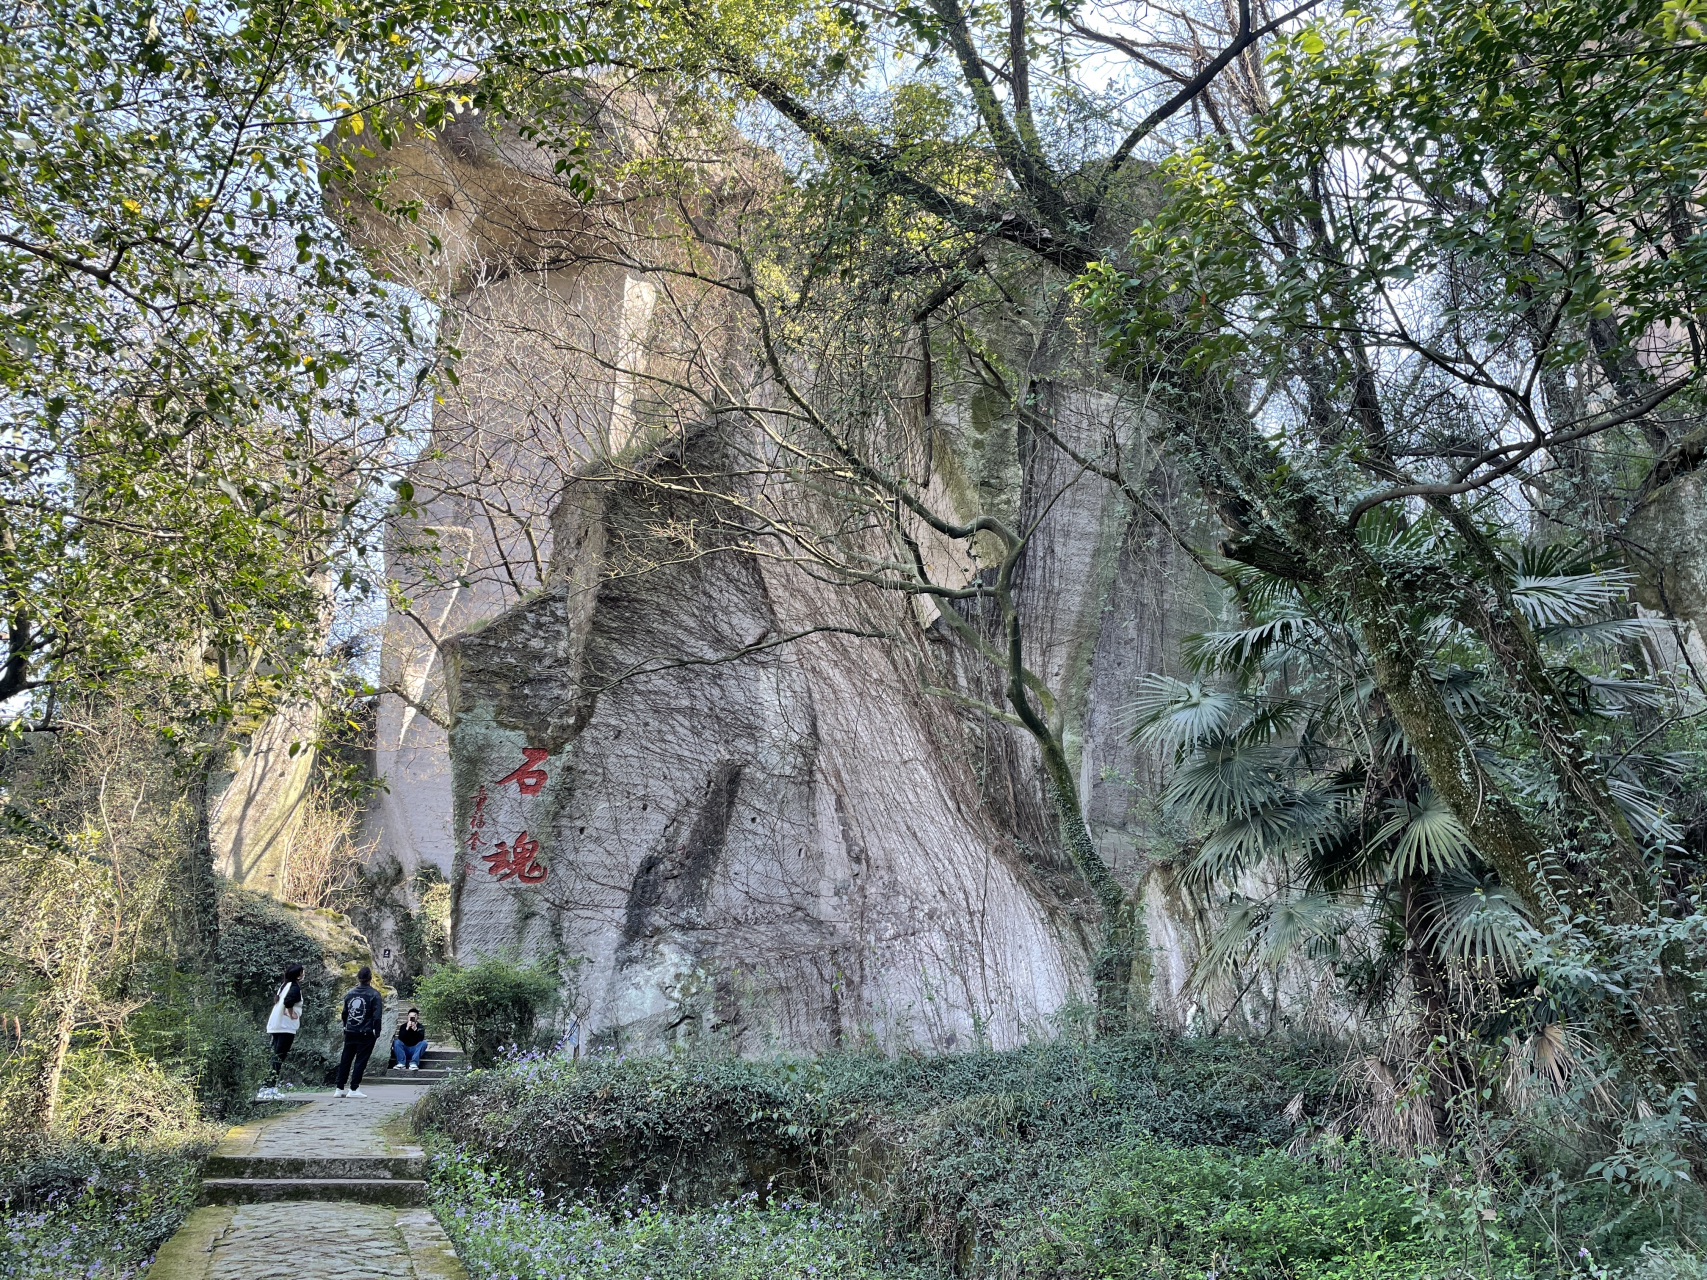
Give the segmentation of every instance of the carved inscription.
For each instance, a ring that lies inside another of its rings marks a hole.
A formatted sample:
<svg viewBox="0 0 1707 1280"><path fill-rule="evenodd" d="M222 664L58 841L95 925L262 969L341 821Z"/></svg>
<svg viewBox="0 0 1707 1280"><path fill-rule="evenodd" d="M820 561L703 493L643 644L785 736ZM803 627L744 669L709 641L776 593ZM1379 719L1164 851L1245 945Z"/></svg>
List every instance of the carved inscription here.
<svg viewBox="0 0 1707 1280"><path fill-rule="evenodd" d="M475 793L467 840L469 854L485 863L487 874L500 882L512 880L531 885L545 881L550 869L538 862L539 840L530 836L525 826L510 840L499 839L493 846L487 838L488 812L495 792L514 782L520 797L531 797L539 794L548 780L548 773L541 765L549 753L544 748L522 748L523 762L508 774L488 786L483 784ZM471 875L476 868L471 860L464 868Z"/></svg>

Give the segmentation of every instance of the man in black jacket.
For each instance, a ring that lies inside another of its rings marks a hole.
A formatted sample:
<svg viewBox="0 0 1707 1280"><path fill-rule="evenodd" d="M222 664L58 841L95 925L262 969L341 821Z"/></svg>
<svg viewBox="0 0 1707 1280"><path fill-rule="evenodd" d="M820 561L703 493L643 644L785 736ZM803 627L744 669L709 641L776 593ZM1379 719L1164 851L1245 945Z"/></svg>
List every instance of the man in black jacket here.
<svg viewBox="0 0 1707 1280"><path fill-rule="evenodd" d="M379 992L371 985L372 971L364 965L357 971L358 984L345 995L342 1008L343 1048L335 1080L336 1086L335 1096L365 1098L360 1087L367 1063L380 1031L383 1017L383 1001ZM346 1092L346 1079L350 1085Z"/></svg>

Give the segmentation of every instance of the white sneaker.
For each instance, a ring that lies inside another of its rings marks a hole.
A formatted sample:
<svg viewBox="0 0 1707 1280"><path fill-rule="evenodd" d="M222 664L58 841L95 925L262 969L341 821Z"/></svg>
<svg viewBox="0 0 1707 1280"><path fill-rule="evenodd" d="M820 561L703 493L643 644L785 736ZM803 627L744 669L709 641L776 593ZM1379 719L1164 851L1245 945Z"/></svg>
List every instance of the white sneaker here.
<svg viewBox="0 0 1707 1280"><path fill-rule="evenodd" d="M365 1098L369 1095L365 1095L359 1088L350 1090L347 1095L348 1097L357 1098Z"/></svg>
<svg viewBox="0 0 1707 1280"><path fill-rule="evenodd" d="M419 1071L419 1066L415 1064L410 1064L407 1070L414 1071Z"/></svg>
<svg viewBox="0 0 1707 1280"><path fill-rule="evenodd" d="M346 1096L346 1090L342 1087L337 1087L335 1090L335 1096L341 1098Z"/></svg>

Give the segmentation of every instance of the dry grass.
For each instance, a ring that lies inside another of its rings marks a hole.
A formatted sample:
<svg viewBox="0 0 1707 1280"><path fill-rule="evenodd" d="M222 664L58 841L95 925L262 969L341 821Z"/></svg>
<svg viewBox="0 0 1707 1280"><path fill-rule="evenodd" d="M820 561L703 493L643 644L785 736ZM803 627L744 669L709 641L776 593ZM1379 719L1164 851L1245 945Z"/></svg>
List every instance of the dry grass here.
<svg viewBox="0 0 1707 1280"><path fill-rule="evenodd" d="M281 878L281 896L286 900L310 908L340 908L357 883L359 869L372 853L373 843L361 844L356 841L353 817L348 807L338 807L317 791L306 798L304 815L284 860Z"/></svg>

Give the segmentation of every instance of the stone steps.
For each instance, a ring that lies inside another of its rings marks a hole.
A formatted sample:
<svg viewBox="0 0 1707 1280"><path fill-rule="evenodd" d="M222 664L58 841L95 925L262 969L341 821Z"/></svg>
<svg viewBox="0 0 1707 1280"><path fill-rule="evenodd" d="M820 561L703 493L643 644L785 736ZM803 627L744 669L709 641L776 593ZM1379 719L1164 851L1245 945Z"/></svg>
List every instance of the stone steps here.
<svg viewBox="0 0 1707 1280"><path fill-rule="evenodd" d="M433 1069L424 1066L418 1071L411 1071L388 1068L380 1072L374 1072L371 1067L364 1079L373 1083L383 1079L384 1083L396 1085L427 1084L448 1078L451 1072L445 1069Z"/></svg>
<svg viewBox="0 0 1707 1280"><path fill-rule="evenodd" d="M421 1156L346 1156L324 1157L213 1155L204 1164L201 1199L203 1205L232 1205L292 1201L340 1201L405 1208L426 1203L425 1162Z"/></svg>
<svg viewBox="0 0 1707 1280"><path fill-rule="evenodd" d="M469 1280L450 1243L428 1207L425 1155L404 1134L402 1114L420 1098L417 1090L384 1086L377 1078L367 1099L350 1101L323 1092L291 1098L299 1106L231 1127L204 1165L199 1206L161 1248L146 1276L153 1280Z"/></svg>
<svg viewBox="0 0 1707 1280"><path fill-rule="evenodd" d="M205 1159L203 1177L227 1181L324 1179L343 1180L421 1180L426 1172L424 1156L287 1157L283 1156L237 1156L216 1154Z"/></svg>
<svg viewBox="0 0 1707 1280"><path fill-rule="evenodd" d="M221 1206L288 1201L329 1201L397 1207L425 1204L427 1185L424 1180L392 1178L327 1178L310 1176L299 1178L203 1178L201 1195L202 1205Z"/></svg>
<svg viewBox="0 0 1707 1280"><path fill-rule="evenodd" d="M429 1048L422 1057L419 1070L396 1069L388 1059L382 1068L376 1069L371 1062L367 1078L377 1082L382 1079L386 1084L427 1085L447 1078L453 1073L466 1068L467 1062L466 1055L455 1049Z"/></svg>

